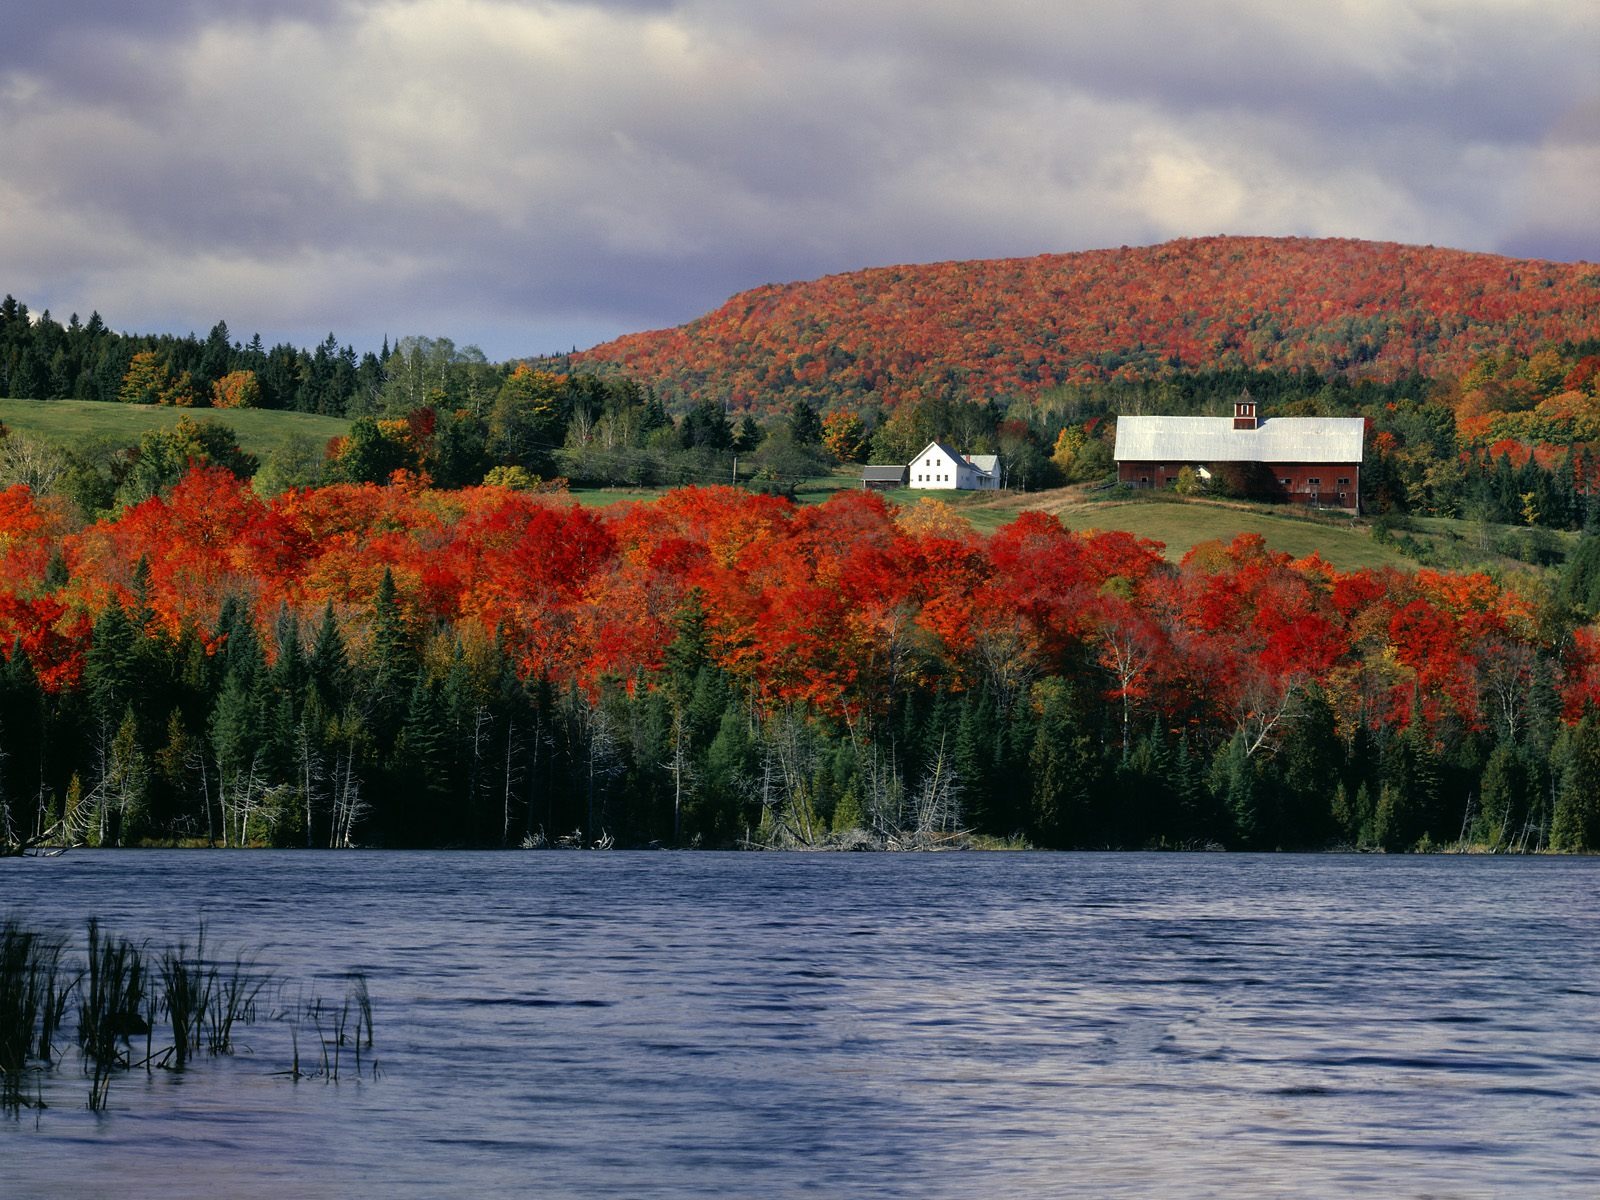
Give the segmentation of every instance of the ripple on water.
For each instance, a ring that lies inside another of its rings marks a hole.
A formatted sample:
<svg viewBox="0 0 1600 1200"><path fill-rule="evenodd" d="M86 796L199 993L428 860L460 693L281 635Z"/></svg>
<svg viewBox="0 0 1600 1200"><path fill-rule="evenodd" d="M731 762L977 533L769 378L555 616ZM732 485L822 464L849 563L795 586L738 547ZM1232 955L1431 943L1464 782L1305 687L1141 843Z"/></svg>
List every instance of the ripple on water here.
<svg viewBox="0 0 1600 1200"><path fill-rule="evenodd" d="M272 1078L290 1053L281 1026L252 1027L249 1055L170 1078L118 1080L108 1115L86 1114L75 1073L49 1081L49 1109L1 1128L7 1195L212 1195L220 1178L233 1196L335 1195L760 1196L1263 1196L1600 1194L1600 1048L1599 862L1188 855L207 854L108 852L4 865L0 911L21 910L73 930L95 912L120 932L161 941L191 935L203 913L212 943L261 947L260 961L310 991L341 997L347 970L369 976L381 1076L333 1084Z"/></svg>

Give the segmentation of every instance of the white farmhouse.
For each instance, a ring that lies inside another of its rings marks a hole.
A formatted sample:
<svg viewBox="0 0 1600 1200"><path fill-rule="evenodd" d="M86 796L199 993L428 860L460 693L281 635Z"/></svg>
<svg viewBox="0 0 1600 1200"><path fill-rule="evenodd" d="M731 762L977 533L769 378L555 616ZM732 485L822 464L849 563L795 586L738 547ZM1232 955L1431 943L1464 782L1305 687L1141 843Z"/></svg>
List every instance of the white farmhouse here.
<svg viewBox="0 0 1600 1200"><path fill-rule="evenodd" d="M977 490L994 490L1000 487L1000 473L998 455L962 455L938 440L933 440L907 467L907 486L914 489Z"/></svg>

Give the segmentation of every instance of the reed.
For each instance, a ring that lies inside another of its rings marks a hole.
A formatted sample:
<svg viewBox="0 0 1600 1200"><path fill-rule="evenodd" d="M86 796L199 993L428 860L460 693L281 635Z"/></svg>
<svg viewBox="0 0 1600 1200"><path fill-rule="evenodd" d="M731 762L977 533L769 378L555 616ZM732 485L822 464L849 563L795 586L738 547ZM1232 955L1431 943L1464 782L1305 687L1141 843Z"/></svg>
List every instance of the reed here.
<svg viewBox="0 0 1600 1200"><path fill-rule="evenodd" d="M233 1053L233 1028L236 1023L250 1023L255 1020L258 997L269 981L267 977L254 973L252 962L240 954L235 957L231 969L226 973L214 969L209 980L206 1015L208 1049L212 1055Z"/></svg>
<svg viewBox="0 0 1600 1200"><path fill-rule="evenodd" d="M131 1038L143 1034L147 1043L146 1065L152 1057L148 1050L152 1033L155 998L152 992L143 948L124 938L113 938L102 933L97 919L91 918L88 925L88 953L87 986L79 990L79 1020L78 1039L86 1067L92 1078L89 1106L92 1112L104 1110L113 1073L132 1066Z"/></svg>
<svg viewBox="0 0 1600 1200"><path fill-rule="evenodd" d="M10 919L0 925L0 1070L8 1076L19 1075L25 1066L34 1041L35 1026L41 1002L35 968L35 944L37 935L21 929Z"/></svg>
<svg viewBox="0 0 1600 1200"><path fill-rule="evenodd" d="M365 973L353 972L347 978L347 1003L354 1005L356 1020L353 1043L356 1059L356 1066L358 1077L361 1070L363 1050L371 1050L373 1042L372 1003Z"/></svg>
<svg viewBox="0 0 1600 1200"><path fill-rule="evenodd" d="M280 1010L274 1018L288 1022L291 1032L293 1060L290 1071L280 1072L296 1080L320 1077L325 1082L339 1082L346 1069L347 1049L353 1053L357 1080L365 1069L364 1057L370 1060L372 1079L379 1077L376 1061L369 1058L374 1042L372 998L365 973L353 972L346 977L345 997L336 1007L319 994L299 994L293 1003ZM298 1032L303 1028L314 1035L320 1056L320 1066L301 1067Z"/></svg>
<svg viewBox="0 0 1600 1200"><path fill-rule="evenodd" d="M205 956L205 929L202 923L192 957L184 942L162 953L160 964L160 975L162 986L162 1006L168 1017L173 1039L171 1067L176 1070L184 1070L200 1041L205 1020L211 1006L216 977L216 969L207 967Z"/></svg>
<svg viewBox="0 0 1600 1200"><path fill-rule="evenodd" d="M23 1104L33 1104L24 1094L25 1074L34 1061L47 1066L54 1058L54 1039L67 994L73 985L70 981L63 982L61 955L65 945L64 937L27 930L9 918L0 923L0 1107L14 1114Z"/></svg>
<svg viewBox="0 0 1600 1200"><path fill-rule="evenodd" d="M66 944L66 937L50 936L42 939L38 956L42 981L36 1057L46 1065L53 1065L57 1056L55 1043L62 1027L70 998L82 981L82 970L70 970L63 965L61 957Z"/></svg>
<svg viewBox="0 0 1600 1200"><path fill-rule="evenodd" d="M112 1081L120 1073L141 1068L186 1070L203 1048L213 1055L234 1053L237 1027L254 1022L262 993L273 980L242 953L220 962L211 952L203 923L192 948L185 940L154 953L146 945L108 934L96 918L87 923L87 953L81 964L66 957L67 937L31 930L8 917L0 922L0 1107L14 1115L23 1105L44 1108L44 1079L66 1054L57 1050L69 1005L76 999L77 1047L81 1069L91 1080L88 1108L97 1112L105 1110ZM317 1076L336 1083L352 1049L358 1078L374 1044L372 998L364 974L347 975L344 1001L335 1008L318 997L298 1001L285 1015L290 1025L293 1065L286 1074L296 1080ZM321 1067L302 1064L299 1033L314 1028L321 1050ZM170 1045L155 1032L162 1018L172 1032ZM32 1079L36 1084L31 1097L24 1086ZM143 1057L133 1047L143 1037Z"/></svg>

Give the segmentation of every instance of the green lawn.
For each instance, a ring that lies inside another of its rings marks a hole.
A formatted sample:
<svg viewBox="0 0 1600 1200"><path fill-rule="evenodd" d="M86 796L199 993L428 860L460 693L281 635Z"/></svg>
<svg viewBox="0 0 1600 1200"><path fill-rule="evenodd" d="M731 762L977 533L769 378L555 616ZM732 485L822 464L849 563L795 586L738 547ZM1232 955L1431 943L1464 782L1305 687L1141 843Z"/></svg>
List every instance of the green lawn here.
<svg viewBox="0 0 1600 1200"><path fill-rule="evenodd" d="M842 490L852 490L860 487L859 468L838 469L830 475L802 481L795 486L795 499L800 504L819 503ZM612 504L657 499L675 488L573 487L570 494L581 504L590 507L602 507ZM920 493L903 493L914 501ZM750 486L750 480L741 478L741 483Z"/></svg>
<svg viewBox="0 0 1600 1200"><path fill-rule="evenodd" d="M654 500L665 494L670 489L633 489L617 487L593 488L575 488L569 493L578 504L587 507L600 507L629 502Z"/></svg>
<svg viewBox="0 0 1600 1200"><path fill-rule="evenodd" d="M0 399L0 423L65 447L83 438L104 436L135 443L145 430L154 427L171 427L185 414L196 420L216 419L236 431L241 447L263 459L295 434L303 434L322 445L331 437L347 434L351 423L345 419L291 412L256 409L211 410L207 409L186 409L71 400L42 401L18 399Z"/></svg>
<svg viewBox="0 0 1600 1200"><path fill-rule="evenodd" d="M1056 513L1070 529L1119 529L1165 544L1167 557L1176 561L1198 543L1213 540L1228 542L1241 533L1258 533L1271 549L1299 558L1315 552L1341 570L1388 566L1408 568L1416 566L1395 549L1374 541L1369 528L1350 520L1320 521L1246 508L1200 503L1148 503L1107 501L1099 503L1062 506Z"/></svg>

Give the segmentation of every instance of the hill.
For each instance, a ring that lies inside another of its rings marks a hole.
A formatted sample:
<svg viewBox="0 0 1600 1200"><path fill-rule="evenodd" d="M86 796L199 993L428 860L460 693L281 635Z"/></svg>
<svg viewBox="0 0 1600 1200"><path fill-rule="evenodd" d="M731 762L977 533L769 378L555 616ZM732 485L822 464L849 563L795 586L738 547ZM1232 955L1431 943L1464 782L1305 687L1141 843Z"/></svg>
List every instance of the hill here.
<svg viewBox="0 0 1600 1200"><path fill-rule="evenodd" d="M575 355L577 362L619 368L673 400L711 398L741 410L778 411L801 399L823 408L895 403L906 396L939 395L980 400L1035 393L1058 384L1112 378L1161 377L1181 370L1255 368L1305 369L1376 379L1463 372L1483 354L1600 337L1600 268L1426 247L1331 239L1212 237L1142 247L1010 259L877 268L748 291L680 328L626 336Z"/></svg>
<svg viewBox="0 0 1600 1200"><path fill-rule="evenodd" d="M137 442L147 428L172 426L185 414L195 420L216 420L234 429L241 447L263 460L294 435L309 437L320 445L332 437L349 433L348 420L312 414L260 409L198 409L71 400L0 399L0 423L65 447L84 437L109 437L119 441Z"/></svg>

